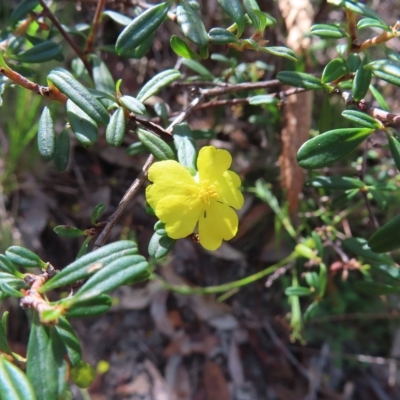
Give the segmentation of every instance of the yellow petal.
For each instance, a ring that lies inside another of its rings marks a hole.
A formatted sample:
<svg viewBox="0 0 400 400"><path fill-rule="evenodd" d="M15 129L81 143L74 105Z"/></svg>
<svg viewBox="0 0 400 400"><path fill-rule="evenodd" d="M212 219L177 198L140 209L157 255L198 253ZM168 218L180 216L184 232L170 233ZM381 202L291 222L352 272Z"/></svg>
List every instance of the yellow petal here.
<svg viewBox="0 0 400 400"><path fill-rule="evenodd" d="M180 195L171 195L159 200L155 208L155 213L160 220L166 224L166 229L168 236L174 239L184 238L192 233L198 221L200 215L203 210L203 201L198 197L191 197Z"/></svg>
<svg viewBox="0 0 400 400"><path fill-rule="evenodd" d="M211 184L221 177L224 172L230 167L232 161L232 157L228 151L221 149L217 149L213 146L205 146L200 150L197 162L197 166L198 168L200 181L208 180L210 184Z"/></svg>
<svg viewBox="0 0 400 400"><path fill-rule="evenodd" d="M239 189L241 182L239 176L235 173L231 171L225 171L222 176L213 183L216 189L218 196L218 200L234 208L238 209L242 208L244 201L243 195Z"/></svg>
<svg viewBox="0 0 400 400"><path fill-rule="evenodd" d="M159 201L169 195L198 196L199 188L197 183L185 168L177 162L172 160L167 160L154 163L149 170L148 179L154 183L146 188L146 198L151 207L154 209Z"/></svg>
<svg viewBox="0 0 400 400"><path fill-rule="evenodd" d="M238 218L236 212L230 207L224 204L214 200L200 215L199 224L199 236L200 244L205 248L209 250L216 250L221 244L223 240L230 240L236 235L238 228Z"/></svg>

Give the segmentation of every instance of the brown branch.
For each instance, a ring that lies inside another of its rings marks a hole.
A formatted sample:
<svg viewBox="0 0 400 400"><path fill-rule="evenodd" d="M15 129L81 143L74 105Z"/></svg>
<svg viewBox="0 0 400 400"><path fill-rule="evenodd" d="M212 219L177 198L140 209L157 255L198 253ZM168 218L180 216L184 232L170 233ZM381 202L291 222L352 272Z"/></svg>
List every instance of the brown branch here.
<svg viewBox="0 0 400 400"><path fill-rule="evenodd" d="M150 167L154 161L154 158L151 154L146 161L139 175L132 184L123 197L116 210L107 221L104 228L94 243L94 249L101 247L105 242L112 229L119 219L127 206L136 194L145 181ZM171 133L174 126L184 121L189 115L195 109L203 102L204 98L203 96L199 96L192 101L188 108L179 114L169 126L166 130L167 132Z"/></svg>
<svg viewBox="0 0 400 400"><path fill-rule="evenodd" d="M55 88L45 87L38 84L29 80L15 71L10 68L4 68L0 67L0 73L2 74L11 80L16 84L25 88L37 94L48 98L54 100L58 101L65 104L69 98Z"/></svg>
<svg viewBox="0 0 400 400"><path fill-rule="evenodd" d="M101 15L104 9L106 1L104 0L98 0L97 6L95 12L92 25L91 30L88 37L85 48L84 53L87 54L91 53L93 50L94 41L99 27L101 19Z"/></svg>
<svg viewBox="0 0 400 400"><path fill-rule="evenodd" d="M87 59L84 53L74 42L71 38L66 32L57 18L54 14L46 4L44 0L39 0L40 5L42 6L45 12L47 17L51 20L60 33L82 61L90 76L92 76L92 68Z"/></svg>
<svg viewBox="0 0 400 400"><path fill-rule="evenodd" d="M346 10L346 14L348 27L348 32L350 37L349 42L349 52L359 51L359 46L357 43L357 28L356 17L354 12L349 10Z"/></svg>

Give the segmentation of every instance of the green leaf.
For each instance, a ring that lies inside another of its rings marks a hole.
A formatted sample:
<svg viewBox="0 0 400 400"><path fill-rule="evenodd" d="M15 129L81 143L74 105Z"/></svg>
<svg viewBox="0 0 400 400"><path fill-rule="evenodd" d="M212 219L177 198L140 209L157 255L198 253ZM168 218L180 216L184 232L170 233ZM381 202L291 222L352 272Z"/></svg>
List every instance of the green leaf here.
<svg viewBox="0 0 400 400"><path fill-rule="evenodd" d="M142 102L132 96L122 96L119 100L122 106L123 106L131 112L142 115L146 113L146 109Z"/></svg>
<svg viewBox="0 0 400 400"><path fill-rule="evenodd" d="M244 14L243 9L239 0L218 0L218 2L220 6L232 19L236 24L237 26L237 37L241 37L242 34L244 29L245 24L244 19Z"/></svg>
<svg viewBox="0 0 400 400"><path fill-rule="evenodd" d="M318 90L325 89L326 86L322 83L320 79L314 76L309 74L291 71L282 71L277 74L277 79L286 84L297 87L301 87L307 89L314 90Z"/></svg>
<svg viewBox="0 0 400 400"><path fill-rule="evenodd" d="M365 113L359 111L353 110L346 110L342 112L342 116L361 126L372 129L382 129L383 127L382 123L374 118Z"/></svg>
<svg viewBox="0 0 400 400"><path fill-rule="evenodd" d="M137 96L137 99L142 102L146 101L149 98L159 92L164 88L181 77L181 73L177 70L173 69L169 69L162 72L156 75L142 87Z"/></svg>
<svg viewBox="0 0 400 400"><path fill-rule="evenodd" d="M15 8L9 18L9 24L13 27L15 26L17 22L26 17L26 15L32 11L39 3L39 1L37 0L24 0Z"/></svg>
<svg viewBox="0 0 400 400"><path fill-rule="evenodd" d="M109 115L107 111L96 98L92 96L88 90L81 84L66 70L62 68L56 68L50 72L47 78L50 83L54 85L57 89L68 97L75 105L81 109L91 118L97 123L101 125L107 125L109 121Z"/></svg>
<svg viewBox="0 0 400 400"><path fill-rule="evenodd" d="M366 239L362 238L350 237L352 238L347 238L342 242L345 249L370 262L374 262L382 264L394 265L393 261L390 257L385 254L379 254L371 250L371 249Z"/></svg>
<svg viewBox="0 0 400 400"><path fill-rule="evenodd" d="M108 311L112 305L112 301L110 295L103 294L94 298L82 301L77 300L76 303L71 304L66 313L65 316L69 318L75 318L90 317L102 314Z"/></svg>
<svg viewBox="0 0 400 400"><path fill-rule="evenodd" d="M10 274L18 278L23 279L24 275L20 272L19 272L11 261L11 260L6 257L5 255L1 254L0 255L0 272L2 271Z"/></svg>
<svg viewBox="0 0 400 400"><path fill-rule="evenodd" d="M96 297L97 296L111 291L122 285L128 284L138 283L148 279L149 275L148 264L145 258L139 255L131 255L122 257L106 265L92 276L86 282L76 293L73 297L73 301L80 301Z"/></svg>
<svg viewBox="0 0 400 400"><path fill-rule="evenodd" d="M379 78L393 84L393 85L400 86L400 62L392 60L382 59L384 60L380 60L374 61L366 65L364 69L371 70L374 75Z"/></svg>
<svg viewBox="0 0 400 400"><path fill-rule="evenodd" d="M152 154L160 161L171 159L171 160L175 160L175 156L170 146L163 140L154 134L146 130L139 128L137 131L138 138L147 148L150 152Z"/></svg>
<svg viewBox="0 0 400 400"><path fill-rule="evenodd" d="M239 43L239 41L235 35L227 30L222 28L213 28L208 32L208 36L211 42L218 45L224 45L232 43Z"/></svg>
<svg viewBox="0 0 400 400"><path fill-rule="evenodd" d="M301 167L307 169L316 169L326 167L343 158L349 154L359 146L374 130L363 128L346 128L342 129L332 130L314 137L302 145L298 152L297 157L298 162Z"/></svg>
<svg viewBox="0 0 400 400"><path fill-rule="evenodd" d="M94 208L91 214L91 223L95 226L100 216L104 211L106 207L105 204L101 203L98 203Z"/></svg>
<svg viewBox="0 0 400 400"><path fill-rule="evenodd" d="M166 236L167 234L165 227L165 223L164 223L161 221L157 221L155 225L154 226L154 230L158 235L162 236Z"/></svg>
<svg viewBox="0 0 400 400"><path fill-rule="evenodd" d="M271 95L257 95L249 98L249 104L252 105L259 105L275 103L278 101L276 97Z"/></svg>
<svg viewBox="0 0 400 400"><path fill-rule="evenodd" d="M197 13L186 1L187 0L182 0L176 9L177 22L186 38L199 46L208 46L208 36L206 31L202 20Z"/></svg>
<svg viewBox="0 0 400 400"><path fill-rule="evenodd" d="M363 99L366 95L368 91L371 80L372 75L372 71L364 68L364 67L369 61L368 55L365 55L364 59L361 62L357 70L353 82L352 93L354 101L359 101Z"/></svg>
<svg viewBox="0 0 400 400"><path fill-rule="evenodd" d="M55 146L55 153L53 161L56 168L59 172L64 172L68 166L70 146L70 141L69 136L68 129L63 129L59 135L56 139Z"/></svg>
<svg viewBox="0 0 400 400"><path fill-rule="evenodd" d="M400 239L398 234L400 227L400 215L398 215L375 232L371 237L368 242L371 250L377 253L382 253L392 251L400 247Z"/></svg>
<svg viewBox="0 0 400 400"><path fill-rule="evenodd" d="M62 47L58 44L51 41L44 41L27 50L16 55L15 57L17 61L25 63L40 63L55 59L61 55L62 55Z"/></svg>
<svg viewBox="0 0 400 400"><path fill-rule="evenodd" d="M132 19L120 13L110 10L106 10L104 11L103 11L102 15L105 15L109 17L115 22L121 25L125 26L129 25L132 21Z"/></svg>
<svg viewBox="0 0 400 400"><path fill-rule="evenodd" d="M6 295L10 297L21 298L23 297L23 295L20 290L15 289L5 282L1 282L3 283L0 283L0 291Z"/></svg>
<svg viewBox="0 0 400 400"><path fill-rule="evenodd" d="M132 156L144 153L145 152L147 152L147 147L141 142L134 142L136 143L132 143L126 150L127 154L130 156Z"/></svg>
<svg viewBox="0 0 400 400"><path fill-rule="evenodd" d="M211 80L215 79L215 76L205 67L197 61L184 59L181 63L198 74L202 77L207 78L205 79Z"/></svg>
<svg viewBox="0 0 400 400"><path fill-rule="evenodd" d="M27 375L34 388L36 394L39 400L43 400L58 399L65 389L66 381L65 377L67 372L66 363L63 358L63 348L57 348L59 341L55 334L54 328L48 328L40 324L38 316L34 313L33 321L29 338L27 354L27 365L26 369ZM63 383L59 381L62 379Z"/></svg>
<svg viewBox="0 0 400 400"><path fill-rule="evenodd" d="M291 287L287 287L285 290L285 295L290 296L307 296L312 295L313 292L308 288L306 287L296 286L298 287L293 286Z"/></svg>
<svg viewBox="0 0 400 400"><path fill-rule="evenodd" d="M343 1L340 1L340 6L344 6L346 9L354 12L361 15L375 19L382 21L378 14L374 12L374 11L364 4L359 2L354 2L351 0L347 0Z"/></svg>
<svg viewBox="0 0 400 400"><path fill-rule="evenodd" d="M37 400L35 393L31 384L27 377L20 369L10 362L5 359L4 357L0 356L0 396L2 400Z"/></svg>
<svg viewBox="0 0 400 400"><path fill-rule="evenodd" d="M91 59L93 68L92 70L94 83L97 90L102 91L106 93L114 93L115 89L115 83L113 78L108 68L104 62L95 54L92 54L88 57Z"/></svg>
<svg viewBox="0 0 400 400"><path fill-rule="evenodd" d="M312 272L306 272L304 275L305 279L307 283L310 287L315 289L315 291L319 292L320 288L319 276L318 275L315 271L310 271Z"/></svg>
<svg viewBox="0 0 400 400"><path fill-rule="evenodd" d="M155 232L150 240L148 248L148 252L150 256L156 259L159 259L167 255L172 249L176 242L176 240L164 235L161 235Z"/></svg>
<svg viewBox="0 0 400 400"><path fill-rule="evenodd" d="M61 226L57 226L53 229L55 233L59 236L72 238L76 237L85 236L86 234L85 232L75 227L68 225L59 225Z"/></svg>
<svg viewBox="0 0 400 400"><path fill-rule="evenodd" d="M85 146L89 146L93 145L96 141L98 137L98 128L96 123L91 117L72 101L69 99L66 106L68 119L71 126L71 128L77 139L77 140Z"/></svg>
<svg viewBox="0 0 400 400"><path fill-rule="evenodd" d="M348 55L346 62L347 67L349 72L356 72L359 67L361 63L361 59L359 55L356 53L352 53Z"/></svg>
<svg viewBox="0 0 400 400"><path fill-rule="evenodd" d="M295 53L292 49L282 46L269 46L267 47L263 47L259 49L263 51L267 52L276 56L283 57L293 61L297 61L297 58Z"/></svg>
<svg viewBox="0 0 400 400"><path fill-rule="evenodd" d="M322 72L321 82L324 83L332 82L342 77L348 73L347 65L345 60L342 58L336 58L332 60L325 66L323 73Z"/></svg>
<svg viewBox="0 0 400 400"><path fill-rule="evenodd" d="M244 0L243 2L248 16L250 19L253 25L256 32L259 33L263 32L267 24L267 17L261 12L259 7L256 1L254 0Z"/></svg>
<svg viewBox="0 0 400 400"><path fill-rule="evenodd" d="M381 93L376 89L374 85L371 84L369 87L371 93L375 99L378 103L380 108L381 108L386 111L390 111L390 108L387 103L385 99Z"/></svg>
<svg viewBox="0 0 400 400"><path fill-rule="evenodd" d="M125 135L126 128L125 117L123 108L118 108L111 117L110 122L106 129L106 137L107 143L111 145L116 147L120 146L123 142Z"/></svg>
<svg viewBox="0 0 400 400"><path fill-rule="evenodd" d="M27 249L19 246L11 246L6 250L5 254L8 259L14 264L22 266L26 268L42 268L46 269L48 264L41 260L39 256Z"/></svg>
<svg viewBox="0 0 400 400"><path fill-rule="evenodd" d="M197 156L196 145L190 127L186 123L182 123L174 126L173 131L173 135L175 147L177 151L177 155L179 163L185 167L189 168L196 169L196 162Z"/></svg>
<svg viewBox="0 0 400 400"><path fill-rule="evenodd" d="M86 362L82 361L78 365L71 369L71 378L74 383L80 388L88 388L95 378L96 374L96 372L93 367L89 366L91 365Z"/></svg>
<svg viewBox="0 0 400 400"><path fill-rule="evenodd" d="M0 352L6 353L7 354L12 355L12 352L9 346L7 338L6 329L6 323L3 324L4 323L0 324ZM4 313L3 316L3 318L8 318L7 317L7 315L9 314ZM0 375L0 380L1 378L1 373ZM6 321L6 319L5 319L5 323Z"/></svg>
<svg viewBox="0 0 400 400"><path fill-rule="evenodd" d="M200 59L201 57L200 55L193 51L185 41L181 38L175 35L172 35L170 39L170 44L173 51L179 56L188 59Z"/></svg>
<svg viewBox="0 0 400 400"><path fill-rule="evenodd" d="M127 255L137 254L137 246L135 242L124 240L112 243L83 256L74 262L70 264L44 284L39 290L39 292L44 293L50 290L76 282L78 280L85 279L104 265L106 265L114 260Z"/></svg>
<svg viewBox="0 0 400 400"><path fill-rule="evenodd" d="M81 361L82 357L82 353L80 343L78 338L75 333L73 328L65 317L60 317L59 321L55 328L60 338L64 345L69 359L72 367L77 366Z"/></svg>
<svg viewBox="0 0 400 400"><path fill-rule="evenodd" d="M364 18L360 20L359 20L357 24L357 29L374 28L380 28L384 30L389 32L391 30L390 26L389 26L378 20L373 18Z"/></svg>
<svg viewBox="0 0 400 400"><path fill-rule="evenodd" d="M122 56L127 55L139 46L160 26L167 14L171 2L169 1L157 5L148 9L132 20L132 21L121 33L118 37L115 47L117 54Z"/></svg>
<svg viewBox="0 0 400 400"><path fill-rule="evenodd" d="M365 187L365 183L359 179L347 177L335 177L321 176L317 176L307 181L305 185L317 188L332 189L338 189L342 190L357 189L355 188L361 189Z"/></svg>
<svg viewBox="0 0 400 400"><path fill-rule="evenodd" d="M385 132L388 140L389 148L396 166L399 171L400 171L400 143L399 139L388 132Z"/></svg>
<svg viewBox="0 0 400 400"><path fill-rule="evenodd" d="M356 282L355 285L356 290L364 294L369 295L385 295L400 292L400 286L394 286L376 282L368 281L359 281L361 282Z"/></svg>
<svg viewBox="0 0 400 400"><path fill-rule="evenodd" d="M311 27L311 34L321 37L326 38L338 39L349 36L348 35L348 34L338 26L330 24L316 24Z"/></svg>
<svg viewBox="0 0 400 400"><path fill-rule="evenodd" d="M38 145L39 152L42 157L47 160L51 160L54 156L55 152L55 143L56 139L53 122L49 109L46 107L44 107L39 121L37 141Z"/></svg>
<svg viewBox="0 0 400 400"><path fill-rule="evenodd" d="M0 284L6 284L13 288L18 290L22 288L27 288L28 286L24 280L22 279L17 278L13 275L5 272L0 272Z"/></svg>

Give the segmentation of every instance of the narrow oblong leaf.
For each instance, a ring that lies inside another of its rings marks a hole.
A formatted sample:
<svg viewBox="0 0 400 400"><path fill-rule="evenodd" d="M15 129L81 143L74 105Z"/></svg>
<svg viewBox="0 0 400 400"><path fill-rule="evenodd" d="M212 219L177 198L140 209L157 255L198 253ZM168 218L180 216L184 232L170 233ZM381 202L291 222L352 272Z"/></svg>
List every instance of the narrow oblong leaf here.
<svg viewBox="0 0 400 400"><path fill-rule="evenodd" d="M380 60L374 61L366 65L364 69L371 70L374 75L379 78L393 84L393 85L400 86L400 62L397 61L384 59L385 60Z"/></svg>
<svg viewBox="0 0 400 400"><path fill-rule="evenodd" d="M83 236L85 235L85 232L81 230L78 228L68 225L59 225L61 226L57 226L53 229L56 234L63 237L67 237L71 238Z"/></svg>
<svg viewBox="0 0 400 400"><path fill-rule="evenodd" d="M264 13L261 12L258 4L257 1L253 0L243 0L243 3L248 15L253 25L256 32L258 33L263 32L267 24L267 19Z"/></svg>
<svg viewBox="0 0 400 400"><path fill-rule="evenodd" d="M68 321L65 317L60 317L57 325L54 326L58 334L66 349L66 351L72 367L74 367L80 363L82 358L82 352L79 339L76 335L74 330Z"/></svg>
<svg viewBox="0 0 400 400"><path fill-rule="evenodd" d="M0 283L0 291L6 295L10 297L21 298L23 297L23 295L20 290L15 289L11 286L5 282L1 282L3 283Z"/></svg>
<svg viewBox="0 0 400 400"><path fill-rule="evenodd" d="M182 64L189 68L201 76L207 79L211 80L215 79L215 76L205 67L200 63L197 61L184 59L183 61L182 59Z"/></svg>
<svg viewBox="0 0 400 400"><path fill-rule="evenodd" d="M89 317L99 315L104 313L108 311L112 304L112 300L110 296L105 294L102 294L97 297L82 301L73 302L67 310L65 316L69 318L76 318Z"/></svg>
<svg viewBox="0 0 400 400"><path fill-rule="evenodd" d="M352 94L355 101L359 101L363 99L366 95L368 91L371 81L372 71L363 67L370 61L368 55L366 55L360 64L357 70L353 81Z"/></svg>
<svg viewBox="0 0 400 400"><path fill-rule="evenodd" d="M105 266L86 281L86 282L76 293L74 297L75 301L79 300L80 301L96 297L97 296L113 290L122 285L129 283L129 284L141 282L149 277L148 263L144 257L139 255L131 255L122 257L112 262Z"/></svg>
<svg viewBox="0 0 400 400"><path fill-rule="evenodd" d="M366 239L362 238L350 237L352 238L347 238L343 241L343 245L345 249L350 251L368 261L373 262L390 265L395 265L394 261L388 255L384 254L379 254L371 250Z"/></svg>
<svg viewBox="0 0 400 400"><path fill-rule="evenodd" d="M4 324L0 324L0 351L7 354L12 355L12 352L10 347L8 343L7 336L6 323L3 325ZM7 318L7 314L5 313L4 312L3 317ZM0 378L1 380L1 376Z"/></svg>
<svg viewBox="0 0 400 400"><path fill-rule="evenodd" d="M363 18L358 21L357 25L357 29L374 28L380 28L386 31L390 31L391 30L390 26L389 26L385 24L381 21L374 18Z"/></svg>
<svg viewBox="0 0 400 400"><path fill-rule="evenodd" d="M25 275L18 271L14 265L11 260L4 255L0 253L0 271L8 273L20 279L24 277L24 276Z"/></svg>
<svg viewBox="0 0 400 400"><path fill-rule="evenodd" d="M218 2L220 6L232 19L236 24L237 26L237 37L241 37L242 34L244 29L245 24L244 19L244 14L242 6L239 0L218 0Z"/></svg>
<svg viewBox="0 0 400 400"><path fill-rule="evenodd" d="M129 25L132 21L132 19L122 14L115 11L110 10L107 10L103 11L102 15L105 15L109 17L114 21L119 24L125 26Z"/></svg>
<svg viewBox="0 0 400 400"><path fill-rule="evenodd" d="M103 264L105 265L120 257L137 253L137 247L136 242L124 240L113 243L107 245L83 256L74 262L70 264L44 284L39 290L42 293L71 283L85 278L95 272L97 268L93 268L93 265Z"/></svg>
<svg viewBox="0 0 400 400"><path fill-rule="evenodd" d="M400 247L400 239L398 234L400 227L400 215L398 215L375 232L371 237L368 242L368 244L372 251L378 253L382 253L392 251Z"/></svg>
<svg viewBox="0 0 400 400"><path fill-rule="evenodd" d="M197 13L187 2L182 2L178 5L176 10L177 22L186 38L199 46L204 46L208 45L208 36L202 20Z"/></svg>
<svg viewBox="0 0 400 400"><path fill-rule="evenodd" d="M325 88L325 86L320 79L314 76L309 74L291 71L282 71L277 74L277 79L284 83L297 87L301 87L306 89L315 90L320 90Z"/></svg>
<svg viewBox="0 0 400 400"><path fill-rule="evenodd" d="M8 259L13 263L27 268L47 268L47 263L41 260L39 256L27 249L19 246L11 246L6 250L5 254Z"/></svg>
<svg viewBox="0 0 400 400"><path fill-rule="evenodd" d="M356 282L355 285L356 290L363 293L363 294L370 295L385 295L400 292L400 286L394 286L376 282L370 281L362 281L360 282Z"/></svg>
<svg viewBox="0 0 400 400"><path fill-rule="evenodd" d="M34 390L30 382L25 374L16 366L12 363L6 360L4 357L0 356L0 396L2 400L37 400Z"/></svg>
<svg viewBox="0 0 400 400"><path fill-rule="evenodd" d="M62 47L58 44L51 41L43 41L32 48L16 55L17 61L27 63L40 63L55 59L61 55L62 55Z"/></svg>
<svg viewBox="0 0 400 400"><path fill-rule="evenodd" d="M132 21L121 33L118 37L115 47L117 54L123 56L131 52L140 45L160 26L167 14L170 5L169 1L157 5L148 9L132 20Z"/></svg>
<svg viewBox="0 0 400 400"><path fill-rule="evenodd" d="M106 139L108 144L115 147L120 146L123 142L125 135L126 127L124 111L122 108L118 108L111 117L110 122L106 130Z"/></svg>
<svg viewBox="0 0 400 400"><path fill-rule="evenodd" d="M347 177L337 177L319 176L311 179L306 182L306 185L317 188L332 189L346 190L353 189L361 189L365 187L365 183L359 179Z"/></svg>
<svg viewBox="0 0 400 400"><path fill-rule="evenodd" d="M196 145L190 127L186 123L182 123L174 126L173 131L173 135L175 147L177 151L177 156L180 164L188 168L196 169L196 162L197 156Z"/></svg>
<svg viewBox="0 0 400 400"><path fill-rule="evenodd" d="M297 61L297 58L295 53L292 49L282 46L270 46L266 47L263 47L259 49L263 51L270 53L276 56L283 57L289 59L293 61Z"/></svg>
<svg viewBox="0 0 400 400"><path fill-rule="evenodd" d="M382 21L378 14L366 5L360 2L354 2L351 0L345 0L340 2L340 6L344 6L346 9L354 12L361 15Z"/></svg>
<svg viewBox="0 0 400 400"><path fill-rule="evenodd" d="M287 287L285 290L285 294L288 296L308 296L312 294L312 292L309 288L305 287L297 286L299 287Z"/></svg>
<svg viewBox="0 0 400 400"><path fill-rule="evenodd" d="M81 143L86 146L90 146L94 144L98 137L98 127L95 121L91 117L72 101L69 99L67 102L67 114L68 118L71 128L77 139Z"/></svg>
<svg viewBox="0 0 400 400"><path fill-rule="evenodd" d="M346 32L339 27L335 25L329 24L316 24L311 27L311 28L310 32L314 35L325 38L339 39L348 36Z"/></svg>
<svg viewBox="0 0 400 400"><path fill-rule="evenodd" d="M73 75L63 68L56 68L50 72L47 78L50 83L54 85L57 89L68 97L74 104L85 112L91 118L97 123L101 125L107 125L109 121L109 115L107 111L95 97L80 83L73 77Z"/></svg>
<svg viewBox="0 0 400 400"><path fill-rule="evenodd" d="M30 12L39 4L39 0L25 0L18 4L18 5L13 11L9 18L9 22L11 26L15 26L15 25L18 21L22 19Z"/></svg>
<svg viewBox="0 0 400 400"><path fill-rule="evenodd" d="M400 171L400 143L399 139L388 132L385 132L388 140L389 148L396 166L399 171Z"/></svg>
<svg viewBox="0 0 400 400"><path fill-rule="evenodd" d="M162 72L156 75L142 87L136 97L139 101L143 103L149 98L159 92L164 88L181 77L181 73L177 70L173 69L169 69Z"/></svg>
<svg viewBox="0 0 400 400"><path fill-rule="evenodd" d="M94 84L97 90L102 91L106 93L114 93L115 89L115 83L113 78L108 68L104 62L95 54L91 54L90 57L93 67L92 71Z"/></svg>
<svg viewBox="0 0 400 400"><path fill-rule="evenodd" d="M148 252L150 256L156 259L162 258L168 254L172 249L176 242L176 240L169 237L165 235L161 235L155 232L150 240L148 248Z"/></svg>
<svg viewBox="0 0 400 400"><path fill-rule="evenodd" d="M271 95L257 95L249 98L249 104L252 105L258 105L275 103L278 101L277 98Z"/></svg>
<svg viewBox="0 0 400 400"><path fill-rule="evenodd" d="M64 172L68 166L70 147L70 140L69 136L68 129L63 129L61 133L56 137L55 148L55 152L53 161L55 166L59 172Z"/></svg>
<svg viewBox="0 0 400 400"><path fill-rule="evenodd" d="M132 156L136 155L141 154L147 151L147 147L141 142L140 141L138 142L132 143L127 149L126 151L128 155Z"/></svg>
<svg viewBox="0 0 400 400"><path fill-rule="evenodd" d="M138 114L142 115L146 113L146 109L143 103L134 97L132 96L122 96L119 100L122 106L123 106L130 111L136 114Z"/></svg>
<svg viewBox="0 0 400 400"><path fill-rule="evenodd" d="M332 130L317 136L304 143L299 150L297 156L298 163L302 168L309 169L316 169L328 166L350 154L354 150L374 131L366 128L347 128L343 129Z"/></svg>
<svg viewBox="0 0 400 400"><path fill-rule="evenodd" d="M383 127L382 123L374 118L365 113L355 110L346 110L342 112L342 116L361 126L372 129L382 129Z"/></svg>
<svg viewBox="0 0 400 400"><path fill-rule="evenodd" d="M201 59L200 55L193 51L189 46L183 39L178 36L174 35L172 35L170 39L170 44L172 49L177 55L186 59Z"/></svg>
<svg viewBox="0 0 400 400"><path fill-rule="evenodd" d="M175 156L170 146L163 140L154 134L146 130L139 128L137 131L138 138L147 148L159 161L171 159L174 160Z"/></svg>
<svg viewBox="0 0 400 400"><path fill-rule="evenodd" d="M106 207L105 204L101 203L98 203L94 208L91 214L91 223L95 226L100 216L104 211Z"/></svg>
<svg viewBox="0 0 400 400"><path fill-rule="evenodd" d="M55 152L55 143L56 139L54 127L52 118L49 109L46 107L44 107L39 121L37 141L38 145L39 152L43 158L47 160L51 160L54 156Z"/></svg>
<svg viewBox="0 0 400 400"><path fill-rule="evenodd" d="M352 53L348 55L346 62L347 67L349 72L356 72L359 67L361 63L361 59L359 55L356 53Z"/></svg>
<svg viewBox="0 0 400 400"><path fill-rule="evenodd" d="M332 82L340 78L345 75L348 71L346 61L342 58L336 58L332 60L325 66L323 73L322 72L321 82L325 83Z"/></svg>
<svg viewBox="0 0 400 400"><path fill-rule="evenodd" d="M208 32L208 36L211 42L218 45L224 45L232 43L239 43L239 41L235 35L227 30L222 28L213 28Z"/></svg>

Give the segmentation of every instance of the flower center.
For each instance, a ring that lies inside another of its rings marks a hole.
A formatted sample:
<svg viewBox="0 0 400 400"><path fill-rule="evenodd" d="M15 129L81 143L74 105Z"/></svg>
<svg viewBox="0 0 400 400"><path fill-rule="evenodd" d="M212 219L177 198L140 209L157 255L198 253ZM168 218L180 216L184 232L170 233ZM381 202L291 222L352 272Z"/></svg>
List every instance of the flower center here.
<svg viewBox="0 0 400 400"><path fill-rule="evenodd" d="M210 184L208 180L204 180L200 182L199 198L200 197L208 206L210 203L211 199L218 199L218 195L215 186Z"/></svg>

